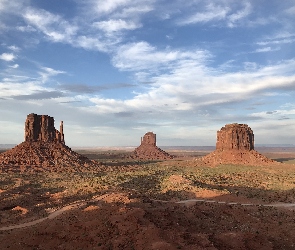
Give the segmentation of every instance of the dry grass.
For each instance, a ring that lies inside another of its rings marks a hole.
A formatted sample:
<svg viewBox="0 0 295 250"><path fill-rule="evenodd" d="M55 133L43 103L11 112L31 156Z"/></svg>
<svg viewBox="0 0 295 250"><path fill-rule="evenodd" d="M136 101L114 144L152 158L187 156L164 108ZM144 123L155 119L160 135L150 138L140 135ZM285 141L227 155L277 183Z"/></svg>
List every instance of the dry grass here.
<svg viewBox="0 0 295 250"><path fill-rule="evenodd" d="M126 191L135 195L158 199L164 199L169 200L190 198L195 197L202 191L213 192L219 195L238 194L250 198L258 199L264 202L295 202L295 164L289 164L292 160L285 159L288 164L282 164L278 166L261 167L228 165L223 165L216 167L206 167L196 166L193 160L189 161L185 160L175 160L163 162L135 162L130 165L125 165L119 157L112 152L106 152L107 157L103 156L104 153L98 152L97 158L107 158L107 162L113 162L100 171L67 173L69 172L53 173L25 174L0 174L0 197L3 205L1 207L14 205L33 206L35 210L40 212L51 207L56 207L80 199L89 199L93 196L112 190ZM179 182L170 179L173 177L183 180ZM95 159L94 152L91 153ZM122 155L121 151L118 155Z"/></svg>

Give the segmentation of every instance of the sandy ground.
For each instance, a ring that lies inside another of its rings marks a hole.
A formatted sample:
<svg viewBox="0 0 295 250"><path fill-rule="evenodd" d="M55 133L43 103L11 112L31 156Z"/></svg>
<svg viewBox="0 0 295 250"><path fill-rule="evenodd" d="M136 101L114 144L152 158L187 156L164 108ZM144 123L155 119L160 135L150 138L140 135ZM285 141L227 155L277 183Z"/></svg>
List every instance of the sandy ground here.
<svg viewBox="0 0 295 250"><path fill-rule="evenodd" d="M48 219L36 225L24 228L0 232L1 249L139 249L213 249L295 249L294 211L289 209L257 206L247 206L224 204L209 202L199 202L192 204L179 204L171 202L166 203L145 199L133 198L131 194L119 193L110 193L89 203L84 203L60 214L52 219Z"/></svg>
<svg viewBox="0 0 295 250"><path fill-rule="evenodd" d="M0 249L83 249L120 250L124 249L137 250L162 250L169 249L200 250L204 249L211 250L217 249L226 250L237 249L242 250L255 249L260 250L295 249L295 215L294 204L295 200L293 184L287 181L292 181L295 166L288 164L279 171L274 167L268 168L264 166L265 174L272 173L276 174L281 172L279 181L286 182L286 198L279 197L281 202L269 205L269 202L280 200L276 198L282 194L269 194L269 199L264 200L256 197L248 198L241 193L235 193L216 189L215 184L205 185L199 188L195 183L179 174L169 175L163 182L164 187L163 192L180 193L190 201L180 202L182 196L172 197L165 202L150 199L147 194L130 191L133 185L149 184L153 186L152 178L148 184L147 179L134 177L126 188L130 188L128 192L115 190L109 191L104 195L100 195L91 200L68 204L63 198L67 191L62 189L52 193L43 191L29 186L21 179L16 179L10 191L0 190L1 197L0 216ZM259 176L247 173L234 178L242 178L244 183L254 178L257 182L260 192L262 189ZM39 205L45 207L46 203L52 203L52 207L61 206L56 210L39 210ZM289 155L276 153L276 157L293 160L294 154ZM178 165L195 165L195 160L187 161L181 160ZM228 172L217 175L230 181ZM248 193L247 185L243 184L244 194ZM269 174L270 183L276 179ZM242 186L238 186L237 190L243 191ZM131 167L126 167L126 171L130 171Z"/></svg>

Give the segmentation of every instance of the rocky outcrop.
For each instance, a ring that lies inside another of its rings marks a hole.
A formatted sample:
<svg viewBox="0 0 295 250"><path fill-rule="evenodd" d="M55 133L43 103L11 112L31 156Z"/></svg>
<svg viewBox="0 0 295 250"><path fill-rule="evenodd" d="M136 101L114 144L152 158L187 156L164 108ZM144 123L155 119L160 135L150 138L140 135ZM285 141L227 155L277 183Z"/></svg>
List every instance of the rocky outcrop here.
<svg viewBox="0 0 295 250"><path fill-rule="evenodd" d="M141 145L134 150L130 157L134 159L149 160L160 160L171 159L174 157L173 156L156 146L156 136L157 135L152 132L147 132L141 140Z"/></svg>
<svg viewBox="0 0 295 250"><path fill-rule="evenodd" d="M3 172L17 172L54 171L82 171L92 168L97 168L97 164L85 157L75 152L65 145L63 130L63 121L60 125L60 131L56 130L54 126L54 118L47 115L28 114L25 124L25 141L10 150L0 154L0 170Z"/></svg>
<svg viewBox="0 0 295 250"><path fill-rule="evenodd" d="M60 131L56 130L54 126L54 118L47 115L39 115L32 113L27 116L27 118L25 124L25 141L32 142L40 141L45 142L55 142L64 143L63 125L63 121L61 121L60 130Z"/></svg>
<svg viewBox="0 0 295 250"><path fill-rule="evenodd" d="M235 123L233 124L229 124L217 131L217 135L216 150L202 158L202 162L209 165L230 164L260 165L272 164L276 162L260 154L254 150L254 135L252 129L248 125L244 124L239 124Z"/></svg>
<svg viewBox="0 0 295 250"><path fill-rule="evenodd" d="M216 149L219 150L253 150L254 148L254 135L252 130L248 125L244 124L239 124L235 123L233 124L229 124L224 127L221 128L221 130L217 131L217 138Z"/></svg>

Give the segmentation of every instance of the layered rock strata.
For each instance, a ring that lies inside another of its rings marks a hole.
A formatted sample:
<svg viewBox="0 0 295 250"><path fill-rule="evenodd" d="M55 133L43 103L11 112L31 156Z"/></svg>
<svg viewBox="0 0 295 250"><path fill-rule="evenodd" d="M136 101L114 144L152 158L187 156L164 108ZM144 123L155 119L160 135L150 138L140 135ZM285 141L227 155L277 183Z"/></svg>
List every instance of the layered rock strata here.
<svg viewBox="0 0 295 250"><path fill-rule="evenodd" d="M216 150L248 150L246 151L254 150L254 135L252 130L248 125L244 124L239 124L235 123L233 124L228 124L221 128L221 130L217 131L217 135Z"/></svg>
<svg viewBox="0 0 295 250"><path fill-rule="evenodd" d="M0 154L0 170L6 172L12 171L15 172L20 172L51 171L74 171L87 170L85 169L96 167L96 163L75 152L65 145L63 130L63 121L60 125L60 131L56 130L54 126L54 118L46 115L28 114L25 124L25 141L10 150Z"/></svg>
<svg viewBox="0 0 295 250"><path fill-rule="evenodd" d="M201 159L206 164L212 165L227 164L234 164L257 165L264 165L273 163L277 163L254 150L254 135L252 129L248 125L244 124L238 124L236 123L232 124L228 124L221 128L217 133L216 150Z"/></svg>
<svg viewBox="0 0 295 250"><path fill-rule="evenodd" d="M130 157L134 159L151 160L160 160L171 159L174 157L173 156L156 146L156 136L157 135L152 132L147 132L141 139L141 145L134 150Z"/></svg>
<svg viewBox="0 0 295 250"><path fill-rule="evenodd" d="M53 142L64 143L63 125L63 121L61 121L60 127L60 131L56 130L54 126L54 118L47 115L38 115L33 113L28 115L25 124L25 141L32 142L38 141L47 142Z"/></svg>

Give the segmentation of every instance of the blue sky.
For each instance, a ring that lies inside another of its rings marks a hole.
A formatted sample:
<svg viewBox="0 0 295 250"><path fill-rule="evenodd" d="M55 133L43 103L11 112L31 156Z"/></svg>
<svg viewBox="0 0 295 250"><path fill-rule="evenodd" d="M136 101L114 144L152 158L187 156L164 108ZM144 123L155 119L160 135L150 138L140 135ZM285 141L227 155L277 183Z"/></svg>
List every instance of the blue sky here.
<svg viewBox="0 0 295 250"><path fill-rule="evenodd" d="M248 124L254 131L256 144L295 144L295 0L247 0L243 1L229 0L193 0L189 1L171 0L26 0L20 1L0 0L0 143L21 143L24 137L24 123L28 113L46 114L54 117L58 129L60 120L64 121L66 143L71 146L138 146L141 138L148 131L156 132L158 145L216 145L216 131L226 124L235 122Z"/></svg>

